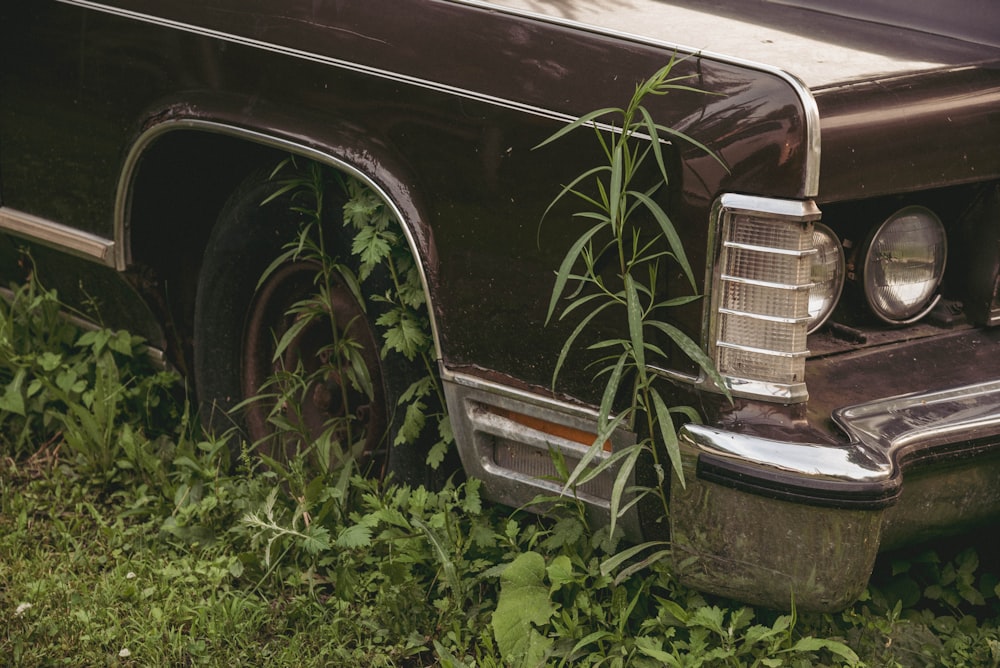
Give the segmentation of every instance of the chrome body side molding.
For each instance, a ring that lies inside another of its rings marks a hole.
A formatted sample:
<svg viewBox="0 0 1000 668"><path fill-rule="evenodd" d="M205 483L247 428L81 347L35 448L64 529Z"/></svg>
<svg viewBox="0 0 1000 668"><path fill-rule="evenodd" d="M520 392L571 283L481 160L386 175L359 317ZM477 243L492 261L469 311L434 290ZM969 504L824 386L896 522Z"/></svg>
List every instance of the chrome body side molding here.
<svg viewBox="0 0 1000 668"><path fill-rule="evenodd" d="M93 261L111 268L120 268L117 263L117 247L114 241L7 207L0 207L0 230L4 231L24 239L41 244L72 255Z"/></svg>

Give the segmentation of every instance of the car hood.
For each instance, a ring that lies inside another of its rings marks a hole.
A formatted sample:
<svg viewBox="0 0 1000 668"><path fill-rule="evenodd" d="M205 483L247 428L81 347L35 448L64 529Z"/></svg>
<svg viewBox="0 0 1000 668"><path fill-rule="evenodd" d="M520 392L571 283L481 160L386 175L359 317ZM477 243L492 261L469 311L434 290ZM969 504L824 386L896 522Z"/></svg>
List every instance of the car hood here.
<svg viewBox="0 0 1000 668"><path fill-rule="evenodd" d="M492 0L484 4L682 47L684 51L704 52L778 68L801 79L810 88L822 88L848 82L956 66L997 58L1000 50L1000 6L989 0L959 0L960 7L951 7L943 17L939 8L919 0L844 1L816 0Z"/></svg>

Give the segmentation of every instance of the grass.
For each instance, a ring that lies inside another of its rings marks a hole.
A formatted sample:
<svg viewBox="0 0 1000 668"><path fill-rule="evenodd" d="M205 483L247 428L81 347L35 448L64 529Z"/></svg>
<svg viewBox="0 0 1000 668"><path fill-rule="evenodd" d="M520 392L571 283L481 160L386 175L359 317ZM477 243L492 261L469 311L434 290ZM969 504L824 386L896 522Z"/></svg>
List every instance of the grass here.
<svg viewBox="0 0 1000 668"><path fill-rule="evenodd" d="M631 573L601 570L614 553L605 534L590 528L572 503L541 519L482 502L476 481L434 492L373 482L344 469L321 475L295 459L284 469L263 469L248 449L232 467L227 441L201 433L191 418L178 379L148 366L139 340L120 332L81 333L51 316L59 308L54 296L29 283L0 312L0 583L0 664L18 666L70 665L469 666L589 665L614 666L732 666L755 665L987 666L1000 664L1000 590L995 550L974 546L923 548L882 558L866 598L842 613L827 615L784 614L703 596L678 585L662 562Z"/></svg>

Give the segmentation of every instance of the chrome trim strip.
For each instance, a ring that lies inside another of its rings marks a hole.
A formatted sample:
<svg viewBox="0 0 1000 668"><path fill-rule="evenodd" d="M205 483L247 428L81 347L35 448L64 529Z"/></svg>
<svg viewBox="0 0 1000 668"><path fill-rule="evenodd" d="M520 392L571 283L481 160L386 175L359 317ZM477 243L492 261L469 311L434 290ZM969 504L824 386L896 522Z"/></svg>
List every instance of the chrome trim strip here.
<svg viewBox="0 0 1000 668"><path fill-rule="evenodd" d="M808 357L809 353L808 350L797 352L778 351L754 347L720 340L716 342L716 347L720 347L774 357L793 359L798 358Z"/></svg>
<svg viewBox="0 0 1000 668"><path fill-rule="evenodd" d="M904 456L920 451L967 441L991 439L994 450L1000 451L1000 380L939 391L908 394L841 408L834 411L833 419L851 439L849 444L839 445L780 441L702 425L687 424L679 432L680 440L698 452L708 453L759 468L763 476L769 470L791 473L807 481L840 481L858 483L892 482L899 479Z"/></svg>
<svg viewBox="0 0 1000 668"><path fill-rule="evenodd" d="M789 284L764 281L725 274L721 274L720 280L728 282L777 289L782 289L792 291L806 291L810 290L813 284L803 285L793 285Z"/></svg>
<svg viewBox="0 0 1000 668"><path fill-rule="evenodd" d="M818 253L817 249L797 250L787 249L747 244L738 242L726 241L723 245L728 248L752 251L772 255L785 255L799 258L811 255L814 255Z"/></svg>
<svg viewBox="0 0 1000 668"><path fill-rule="evenodd" d="M893 452L912 447L940 444L955 439L962 441L1000 435L1000 381L991 381L977 384L935 392L909 394L841 408L833 412L833 420L855 441Z"/></svg>
<svg viewBox="0 0 1000 668"><path fill-rule="evenodd" d="M718 312L752 319L785 324L796 324L809 321L810 317L795 318L775 316L745 311L741 311L728 308L719 308Z"/></svg>
<svg viewBox="0 0 1000 668"><path fill-rule="evenodd" d="M368 66L287 46L190 24L132 10L111 6L90 0L55 0L60 3L193 34L312 62L449 94L541 117L568 123L578 120L576 116L485 94L388 70ZM620 133L622 128L599 122L587 124L603 130ZM663 138L660 143L669 144L669 139ZM637 137L649 137L636 132Z"/></svg>
<svg viewBox="0 0 1000 668"><path fill-rule="evenodd" d="M803 108L806 139L806 166L803 178L803 197L810 198L817 196L819 187L821 147L820 117L817 104L810 90L801 79L783 69L729 55L702 50L676 43L672 43L626 32L613 30L526 10L521 10L492 3L487 0L451 0L459 3L585 31L690 54L774 75L787 83L798 97Z"/></svg>
<svg viewBox="0 0 1000 668"><path fill-rule="evenodd" d="M143 132L132 145L125 160L119 180L116 198L114 227L117 240L116 267L123 269L131 263L131 252L128 219L132 181L140 159L145 149L158 138L172 131L181 130L194 130L236 137L302 156L346 172L362 181L376 192L392 211L400 223L414 258L422 258L409 222L403 215L401 210L386 192L366 174L351 164L335 156L301 143L218 122L192 119L176 119L162 122ZM440 338L436 322L434 304L422 260L416 263L427 302L427 311L437 359L441 359Z"/></svg>
<svg viewBox="0 0 1000 668"><path fill-rule="evenodd" d="M704 51L682 45L589 25L528 11L515 9L477 0L451 0L457 3L611 37L649 45L675 52L682 52L770 74L783 80L791 87L803 107L806 141L806 157L802 188L804 197L814 197L818 194L821 150L820 120L817 103L808 87L797 77L779 68L731 56ZM55 0L58 2L148 23L154 24L302 59L360 72L433 90L437 90L566 122L572 122L577 117L544 109L398 73L366 66L289 47L279 45L107 5L91 0ZM609 126L597 125L603 129L614 129Z"/></svg>
<svg viewBox="0 0 1000 668"><path fill-rule="evenodd" d="M0 206L0 229L17 236L81 258L91 260L108 267L116 268L117 245L114 241L61 224L7 207Z"/></svg>
<svg viewBox="0 0 1000 668"><path fill-rule="evenodd" d="M497 382L485 380L477 376L450 370L445 365L440 364L441 380L472 391L482 391L496 397L534 405L571 417L582 425L596 425L599 415L599 411L589 406L563 401Z"/></svg>
<svg viewBox="0 0 1000 668"><path fill-rule="evenodd" d="M716 200L716 208L742 212L752 215L763 214L770 218L777 218L793 222L812 222L821 218L821 212L812 200L783 199L733 193L724 193Z"/></svg>

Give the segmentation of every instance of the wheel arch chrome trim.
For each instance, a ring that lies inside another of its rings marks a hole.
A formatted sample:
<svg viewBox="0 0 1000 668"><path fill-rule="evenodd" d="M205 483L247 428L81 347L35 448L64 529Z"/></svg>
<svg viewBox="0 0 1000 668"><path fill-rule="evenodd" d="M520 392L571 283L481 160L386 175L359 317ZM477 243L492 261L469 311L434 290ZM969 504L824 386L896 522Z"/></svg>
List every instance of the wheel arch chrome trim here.
<svg viewBox="0 0 1000 668"><path fill-rule="evenodd" d="M131 264L130 223L129 219L133 184L143 154L156 140L170 133L180 131L206 132L244 140L260 145L294 154L334 168L353 176L367 185L385 202L399 222L411 252L417 260L417 268L427 303L428 316L437 359L441 359L440 337L435 317L434 304L425 266L427 259L420 249L413 228L414 223L404 215L402 209L383 187L364 171L329 150L319 149L300 142L254 130L212 120L177 118L162 121L142 132L132 143L120 173L114 209L115 265L120 271Z"/></svg>

